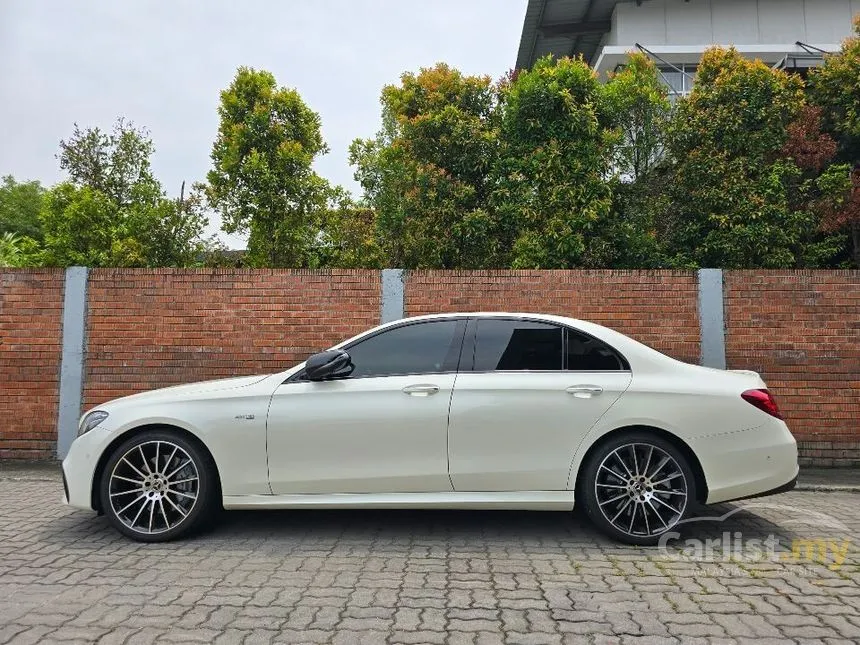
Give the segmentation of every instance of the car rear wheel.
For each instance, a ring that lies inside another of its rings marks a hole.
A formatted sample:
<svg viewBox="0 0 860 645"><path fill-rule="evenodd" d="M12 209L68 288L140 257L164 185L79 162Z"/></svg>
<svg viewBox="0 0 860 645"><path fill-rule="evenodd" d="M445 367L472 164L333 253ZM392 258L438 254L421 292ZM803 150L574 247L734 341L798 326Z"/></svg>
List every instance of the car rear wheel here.
<svg viewBox="0 0 860 645"><path fill-rule="evenodd" d="M164 542L183 536L199 528L211 515L217 492L215 469L208 455L195 444L176 432L157 430L139 434L120 445L111 455L103 472L100 485L100 494L102 509L114 527L127 536L142 542Z"/></svg>
<svg viewBox="0 0 860 645"><path fill-rule="evenodd" d="M646 432L634 432L614 437L598 447L585 464L577 496L583 500L586 513L594 524L603 532L619 541L639 545L652 545L657 543L661 535L670 530L689 515L696 497L695 480L691 468L683 454L670 442Z"/></svg>

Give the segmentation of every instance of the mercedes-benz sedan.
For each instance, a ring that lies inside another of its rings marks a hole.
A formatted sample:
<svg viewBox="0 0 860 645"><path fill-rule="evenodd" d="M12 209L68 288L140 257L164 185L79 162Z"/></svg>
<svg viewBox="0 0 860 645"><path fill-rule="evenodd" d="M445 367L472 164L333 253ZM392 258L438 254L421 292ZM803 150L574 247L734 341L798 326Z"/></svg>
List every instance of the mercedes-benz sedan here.
<svg viewBox="0 0 860 645"><path fill-rule="evenodd" d="M215 509L336 508L435 508L572 510L576 501L600 530L617 539L636 544L652 544L700 505L791 489L798 473L796 444L763 380L755 372L711 369L677 361L607 327L565 317L532 314L480 313L426 316L396 321L367 331L284 372L183 385L130 396L105 403L85 414L63 467L67 504L104 513L117 529L133 539L150 542L171 540L201 527Z"/></svg>

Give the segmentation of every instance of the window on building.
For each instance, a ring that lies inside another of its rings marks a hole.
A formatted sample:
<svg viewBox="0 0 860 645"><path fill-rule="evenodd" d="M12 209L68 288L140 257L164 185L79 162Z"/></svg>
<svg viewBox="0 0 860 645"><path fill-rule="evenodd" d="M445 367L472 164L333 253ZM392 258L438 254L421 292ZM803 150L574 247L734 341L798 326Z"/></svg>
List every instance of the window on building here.
<svg viewBox="0 0 860 645"><path fill-rule="evenodd" d="M680 95L685 97L692 89L697 71L697 64L675 64L675 67L662 65L658 67L661 74L659 79L669 88L670 98Z"/></svg>

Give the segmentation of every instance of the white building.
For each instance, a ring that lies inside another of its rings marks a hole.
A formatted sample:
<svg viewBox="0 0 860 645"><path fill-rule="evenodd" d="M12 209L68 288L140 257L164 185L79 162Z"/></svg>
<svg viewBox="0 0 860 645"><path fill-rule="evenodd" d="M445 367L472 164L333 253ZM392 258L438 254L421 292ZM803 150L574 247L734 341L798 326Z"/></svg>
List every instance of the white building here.
<svg viewBox="0 0 860 645"><path fill-rule="evenodd" d="M516 68L528 68L539 58L549 54L557 57L582 55L605 79L606 73L622 65L630 51L640 50L652 57L662 72L664 80L676 94L685 94L690 90L698 61L706 48L712 45L734 45L743 55L761 60L769 65L793 70L803 74L809 67L819 64L824 53L838 50L842 40L852 34L852 17L860 12L860 0L529 0L516 63Z"/></svg>

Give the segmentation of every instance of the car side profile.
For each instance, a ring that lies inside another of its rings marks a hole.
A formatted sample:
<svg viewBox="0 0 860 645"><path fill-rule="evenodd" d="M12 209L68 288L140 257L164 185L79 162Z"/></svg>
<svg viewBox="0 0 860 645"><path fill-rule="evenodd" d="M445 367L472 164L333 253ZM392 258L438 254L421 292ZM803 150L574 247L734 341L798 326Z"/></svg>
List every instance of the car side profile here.
<svg viewBox="0 0 860 645"><path fill-rule="evenodd" d="M543 314L468 313L424 316L396 321L371 329L280 373L182 385L125 397L101 405L82 416L79 433L62 465L66 503L105 514L118 531L138 541L155 542L175 539L201 527L215 509L356 508L437 508L571 510L578 504L599 529L617 540L640 545L652 544L691 513L694 507L791 489L798 473L796 444L764 382L756 372L712 369L677 361L614 330L585 321Z"/></svg>

